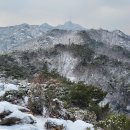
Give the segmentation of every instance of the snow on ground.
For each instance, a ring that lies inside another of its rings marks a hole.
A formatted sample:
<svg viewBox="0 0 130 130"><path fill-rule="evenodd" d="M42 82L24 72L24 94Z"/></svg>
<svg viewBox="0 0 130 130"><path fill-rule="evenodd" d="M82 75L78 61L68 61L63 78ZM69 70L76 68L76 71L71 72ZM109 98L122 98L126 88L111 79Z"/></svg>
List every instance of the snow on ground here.
<svg viewBox="0 0 130 130"><path fill-rule="evenodd" d="M45 123L47 119L41 116L35 116L36 122L38 122L34 125L28 124L23 124L8 126L4 126L0 125L0 130L46 130L44 126Z"/></svg>
<svg viewBox="0 0 130 130"><path fill-rule="evenodd" d="M20 110L24 110L29 111L29 109L27 109L27 108L16 105L10 103L6 101L1 101L0 104L0 113L5 112L3 111L7 111L8 113L8 111L13 112Z"/></svg>
<svg viewBox="0 0 130 130"><path fill-rule="evenodd" d="M13 123L11 123L12 125L16 124L16 123L15 119L22 123L27 124L31 124L35 122L35 119L33 115L29 113L30 111L30 110L24 107L23 107L9 103L10 102L2 101L4 102L0 102L0 115L1 121L0 119L0 124L6 125L10 124L9 123L11 119Z"/></svg>
<svg viewBox="0 0 130 130"><path fill-rule="evenodd" d="M35 120L33 116L30 114L24 113L18 110L15 111L8 116L5 117L5 119L13 118L17 118L22 120L22 123L30 124L33 120Z"/></svg>
<svg viewBox="0 0 130 130"><path fill-rule="evenodd" d="M85 122L81 120L78 120L74 122L68 121L67 122L67 130L87 130L85 129L90 128L90 130L94 130L93 125Z"/></svg>
<svg viewBox="0 0 130 130"><path fill-rule="evenodd" d="M25 96L24 98L24 102L27 107L28 104L28 96Z"/></svg>
<svg viewBox="0 0 130 130"><path fill-rule="evenodd" d="M19 125L5 126L0 125L0 130L41 130L36 127L30 124L21 124ZM43 128L42 130L44 130Z"/></svg>
<svg viewBox="0 0 130 130"><path fill-rule="evenodd" d="M0 125L0 130L46 130L44 126L45 122L47 121L51 121L51 122L56 124L58 125L62 125L66 127L66 130L87 130L85 129L90 128L90 130L94 130L93 125L88 123L83 122L85 121L78 120L74 122L73 122L69 120L65 121L67 120L52 118L48 118L48 119L41 116L35 116L36 122L38 122L34 125L28 124L23 124L8 126L4 126Z"/></svg>
<svg viewBox="0 0 130 130"><path fill-rule="evenodd" d="M44 126L44 125L47 120L47 118L45 118L42 116L35 116L36 122L37 122L36 125L37 126L39 130L46 130Z"/></svg>
<svg viewBox="0 0 130 130"><path fill-rule="evenodd" d="M1 117L0 123L4 125L0 125L0 130L40 130L35 126L31 124L34 123L35 123L35 118L32 114L28 114L29 111L30 112L27 108L12 104L8 102L4 101L0 102L0 119ZM12 123L12 125L11 126L7 126L8 124L3 124L6 122L2 122L5 120L7 121L6 123L8 123L8 119L9 121L10 119L15 120L13 119L17 119L21 120L19 124ZM27 113L25 113L26 111ZM9 114L6 114L7 113Z"/></svg>
<svg viewBox="0 0 130 130"><path fill-rule="evenodd" d="M10 84L0 83L0 96L3 96L4 95L6 91L14 90L18 91L18 87L16 85L12 84Z"/></svg>
<svg viewBox="0 0 130 130"><path fill-rule="evenodd" d="M67 120L53 118L49 118L48 117L47 122L51 122L53 124L59 125L63 125L65 129L66 127L66 130L86 130L88 127L90 130L94 130L94 126L91 124L85 122L81 120L76 120L78 121L73 122L69 120L65 121Z"/></svg>

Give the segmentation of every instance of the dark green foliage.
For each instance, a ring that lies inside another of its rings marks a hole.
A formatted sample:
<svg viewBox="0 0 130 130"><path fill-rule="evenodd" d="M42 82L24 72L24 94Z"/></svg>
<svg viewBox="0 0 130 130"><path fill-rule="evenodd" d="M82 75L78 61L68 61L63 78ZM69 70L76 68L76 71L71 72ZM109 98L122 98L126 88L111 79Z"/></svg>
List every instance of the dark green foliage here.
<svg viewBox="0 0 130 130"><path fill-rule="evenodd" d="M44 75L44 77L48 79L53 78L53 79L57 79L63 84L61 84L54 89L53 87L48 87L45 92L45 94L47 98L48 102L55 98L57 98L61 100L65 103L65 107L67 108L72 107L79 107L81 109L87 109L95 113L97 117L97 120L102 119L106 116L108 111L109 111L109 106L108 104L105 106L103 108L98 105L99 102L103 100L106 95L106 92L104 92L99 88L96 87L92 85L86 85L82 82L77 83L73 83L69 81L65 78L59 75L55 70L50 72L49 73L47 65L46 63L43 67L42 71L42 75Z"/></svg>
<svg viewBox="0 0 130 130"><path fill-rule="evenodd" d="M13 102L16 100L22 99L23 97L23 96L27 95L27 92L23 90L24 91L20 90L19 91L13 90L9 90L11 91L6 91L4 95L0 97L0 101L4 101Z"/></svg>
<svg viewBox="0 0 130 130"><path fill-rule="evenodd" d="M94 86L90 85L86 85L81 82L80 83L74 84L70 86L69 92L65 99L63 100L65 100L67 105L65 106L72 107L78 107L82 109L88 109L89 111L93 111L96 115L97 116L97 120L104 118L107 114L107 113L109 110L109 105L103 106L105 107L100 107L98 104L99 102L103 100L106 95L106 92L104 92L100 89Z"/></svg>
<svg viewBox="0 0 130 130"><path fill-rule="evenodd" d="M71 81L63 76L59 75L59 73L54 69L50 71L49 71L47 63L44 63L43 67L41 71L41 75L43 79L43 76L45 80L49 80L51 78L56 79L63 83L70 84L71 84Z"/></svg>
<svg viewBox="0 0 130 130"><path fill-rule="evenodd" d="M104 120L97 123L97 126L102 128L106 130L130 130L130 119L128 118L124 115L112 115L110 116L109 116Z"/></svg>
<svg viewBox="0 0 130 130"><path fill-rule="evenodd" d="M108 116L110 108L109 109L109 104L107 104L103 107L101 107L98 105L94 103L90 105L88 109L91 111L93 111L96 115L97 116L96 120L98 121L103 119L107 116Z"/></svg>
<svg viewBox="0 0 130 130"><path fill-rule="evenodd" d="M72 53L74 57L76 57L80 59L80 64L85 66L86 65L90 62L91 62L92 58L93 60L94 51L90 48L88 44L79 45L77 44L71 43L71 44L64 46L66 45L63 45L59 44L55 46L55 50L57 51L59 50L63 51L61 50L66 51L67 51Z"/></svg>
<svg viewBox="0 0 130 130"><path fill-rule="evenodd" d="M39 114L42 115L44 102L45 101L44 94L43 89L42 91L42 86L38 84L34 85L33 88L32 86L30 90L31 92L30 96L29 94L28 105L29 109L35 114Z"/></svg>
<svg viewBox="0 0 130 130"><path fill-rule="evenodd" d="M1 60L0 65L0 71L4 73L7 77L12 76L14 78L26 78L27 76L27 72L25 67L21 66L19 66L17 62L10 56L6 55L1 55L0 58L0 62Z"/></svg>
<svg viewBox="0 0 130 130"><path fill-rule="evenodd" d="M29 98L28 102L28 106L29 108L33 113L34 114L42 115L43 107L43 103L39 101L41 100L38 98L33 99L33 100Z"/></svg>
<svg viewBox="0 0 130 130"><path fill-rule="evenodd" d="M94 86L90 85L85 85L83 82L75 83L70 82L70 81L57 73L56 70L50 71L49 72L48 67L46 63L45 63L43 67L42 71L38 78L36 83L40 83L41 84L45 82L46 83L47 81L47 86L42 91L42 89L39 91L38 86L37 89L33 89L38 91L41 92L43 92L43 94L37 94L39 95L33 93L32 95L36 95L35 97L37 96L38 101L32 100L30 102L32 111L36 113L37 112L38 112L41 107L37 108L36 102L41 102L41 97L43 101L43 95L44 97L44 105L48 108L53 99L57 98L62 101L65 106L63 106L67 109L70 108L77 107L80 109L86 109L90 111L95 113L97 117L97 120L104 118L104 114L106 114L109 110L109 106L105 106L104 108L99 107L98 103L103 100L106 95L107 94L100 89ZM42 110L41 108L40 110Z"/></svg>
<svg viewBox="0 0 130 130"><path fill-rule="evenodd" d="M44 63L43 67L41 71L42 73L41 74L48 79L49 78L57 78L61 76L55 71L57 70L53 70L49 72L48 66L47 63Z"/></svg>
<svg viewBox="0 0 130 130"><path fill-rule="evenodd" d="M72 43L68 45L65 45L59 44L55 46L55 48L57 51L62 49L62 50L71 52L75 57L84 58L85 58L90 61L94 53L94 51L90 48L89 47L87 44L80 45Z"/></svg>
<svg viewBox="0 0 130 130"><path fill-rule="evenodd" d="M106 95L107 94L100 89L94 86L90 85L86 85L80 82L81 83L76 84L75 83L71 89L70 93L70 97L69 95L71 101L73 105L80 107L84 107L85 108L90 106L90 104L97 104L101 101L103 100L103 99Z"/></svg>
<svg viewBox="0 0 130 130"><path fill-rule="evenodd" d="M26 69L25 68L20 66L14 65L15 66L10 66L10 67L5 69L5 74L8 76L13 76L13 78L17 78L15 79L22 78L26 78L27 76Z"/></svg>
<svg viewBox="0 0 130 130"><path fill-rule="evenodd" d="M81 45L72 44L72 45L69 46L69 47L73 52L74 56L79 57L80 57L82 62L85 63L90 62L93 56L94 52L94 51L89 48L87 44Z"/></svg>

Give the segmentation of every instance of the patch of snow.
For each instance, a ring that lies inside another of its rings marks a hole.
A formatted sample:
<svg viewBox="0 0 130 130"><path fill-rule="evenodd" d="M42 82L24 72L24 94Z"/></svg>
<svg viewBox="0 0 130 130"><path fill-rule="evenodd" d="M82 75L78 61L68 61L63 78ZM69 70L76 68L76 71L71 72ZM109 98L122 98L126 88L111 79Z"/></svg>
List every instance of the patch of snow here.
<svg viewBox="0 0 130 130"><path fill-rule="evenodd" d="M110 102L108 99L109 98L104 98L104 100L99 103L100 108L101 107L104 107L106 105Z"/></svg>
<svg viewBox="0 0 130 130"><path fill-rule="evenodd" d="M39 130L46 130L44 126L44 125L47 120L47 119L42 116L35 116L36 122L37 122L36 125L37 126Z"/></svg>
<svg viewBox="0 0 130 130"><path fill-rule="evenodd" d="M11 112L8 116L4 117L4 119L15 118L17 118L21 120L23 124L24 123L29 124L32 122L35 122L35 120L33 116L33 115L22 112L22 110L28 112L30 111L27 109L27 108L12 104L8 102L4 101L2 102L0 102L0 114L5 112L9 113L7 112Z"/></svg>
<svg viewBox="0 0 130 130"><path fill-rule="evenodd" d="M66 127L66 130L86 130L88 127L90 130L94 130L94 126L91 124L85 122L81 120L76 120L78 121L73 122L69 120L65 121L67 120L53 118L49 118L48 117L47 122L50 122L57 125L63 125L65 129Z"/></svg>
<svg viewBox="0 0 130 130"><path fill-rule="evenodd" d="M24 99L25 106L26 105L28 104L28 96L25 96Z"/></svg>
<svg viewBox="0 0 130 130"><path fill-rule="evenodd" d="M49 62L51 63L50 69L52 69L53 71L54 68L62 75L66 77L72 81L75 81L76 80L74 74L73 75L74 69L75 67L78 62L78 58L73 57L70 53L66 52L65 52L63 53L62 53L57 57L53 59L52 58Z"/></svg>
<svg viewBox="0 0 130 130"><path fill-rule="evenodd" d="M12 84L6 84L4 85L5 91L15 90L18 90L18 87L16 85Z"/></svg>
<svg viewBox="0 0 130 130"><path fill-rule="evenodd" d="M0 91L0 97L4 95L5 93L5 91Z"/></svg>
<svg viewBox="0 0 130 130"><path fill-rule="evenodd" d="M81 120L78 120L74 122L68 121L67 126L67 130L86 130L88 127L90 130L94 130L94 129L93 125L85 122Z"/></svg>
<svg viewBox="0 0 130 130"><path fill-rule="evenodd" d="M29 111L27 108L16 105L10 103L5 101L1 101L3 102L0 102L0 112L8 111L13 112L19 110L24 110L22 109Z"/></svg>
<svg viewBox="0 0 130 130"><path fill-rule="evenodd" d="M125 108L128 110L130 110L130 105L129 105Z"/></svg>
<svg viewBox="0 0 130 130"><path fill-rule="evenodd" d="M19 125L5 126L1 126L0 124L0 130L41 130L36 127L30 124L21 124ZM42 130L44 130L43 128Z"/></svg>
<svg viewBox="0 0 130 130"><path fill-rule="evenodd" d="M22 123L30 124L31 121L32 123L32 118L34 121L34 117L30 114L24 113L18 110L16 110L8 116L5 117L6 119L11 118L18 118L22 120Z"/></svg>
<svg viewBox="0 0 130 130"><path fill-rule="evenodd" d="M4 95L6 91L14 90L18 91L18 87L16 85L12 84L10 84L0 83L0 96L3 96Z"/></svg>
<svg viewBox="0 0 130 130"><path fill-rule="evenodd" d="M67 127L67 122L65 120L61 119L52 118L49 118L48 117L47 122L55 123L53 124L60 125L64 125L62 126Z"/></svg>

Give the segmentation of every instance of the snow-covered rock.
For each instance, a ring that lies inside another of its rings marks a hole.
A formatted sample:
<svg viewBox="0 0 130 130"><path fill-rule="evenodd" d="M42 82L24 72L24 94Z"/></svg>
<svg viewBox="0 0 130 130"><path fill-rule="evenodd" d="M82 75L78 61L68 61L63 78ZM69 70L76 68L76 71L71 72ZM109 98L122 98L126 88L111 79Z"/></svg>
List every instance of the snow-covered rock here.
<svg viewBox="0 0 130 130"><path fill-rule="evenodd" d="M87 129L94 130L94 126L91 124L85 122L81 120L76 120L78 121L72 122L69 121L67 126L68 128L68 130L86 130Z"/></svg>
<svg viewBox="0 0 130 130"><path fill-rule="evenodd" d="M73 122L69 120L58 119L54 118L48 118L45 124L46 129L49 130L51 128L52 129L53 128L55 130L55 129L58 130L86 130L87 128L91 130L94 130L94 126L91 124L85 122L81 120L76 120L78 121Z"/></svg>
<svg viewBox="0 0 130 130"><path fill-rule="evenodd" d="M49 118L45 124L45 126L47 130L51 129L58 130L63 130L67 129L67 125L65 120L59 119L61 120L55 119L50 118L50 120Z"/></svg>
<svg viewBox="0 0 130 130"><path fill-rule="evenodd" d="M29 124L33 124L35 121L34 117L32 116L34 115L29 114L30 112L30 110L24 107L23 107L9 103L10 102L2 101L4 102L0 102L0 120L1 118L0 123L2 125L11 125L21 123Z"/></svg>
<svg viewBox="0 0 130 130"><path fill-rule="evenodd" d="M6 93L5 92L13 90L18 91L18 87L16 85L12 84L10 84L0 83L0 96L2 96Z"/></svg>
<svg viewBox="0 0 130 130"><path fill-rule="evenodd" d="M0 101L6 101L10 102L14 104L18 104L23 106L27 105L27 99L28 101L27 97L28 98L27 96L28 86L27 84L23 86L24 85L18 84L16 85L12 83L2 83L4 82L0 83Z"/></svg>
<svg viewBox="0 0 130 130"><path fill-rule="evenodd" d="M43 129L39 129L35 126L30 124L19 124L19 125L5 126L0 125L0 130L45 130Z"/></svg>

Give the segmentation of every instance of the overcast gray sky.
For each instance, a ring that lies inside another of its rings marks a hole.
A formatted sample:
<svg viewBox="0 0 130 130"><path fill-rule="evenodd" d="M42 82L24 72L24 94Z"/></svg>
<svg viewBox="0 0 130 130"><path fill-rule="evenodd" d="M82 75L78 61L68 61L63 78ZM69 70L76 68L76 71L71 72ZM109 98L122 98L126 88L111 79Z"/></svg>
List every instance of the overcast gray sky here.
<svg viewBox="0 0 130 130"><path fill-rule="evenodd" d="M130 0L0 0L0 26L5 26L19 24L23 23L36 24L41 24L45 22L46 22L52 25L62 24L66 21L70 20L75 23L77 23L87 28L102 28L112 30L119 29L123 31L128 34L130 34Z"/></svg>

